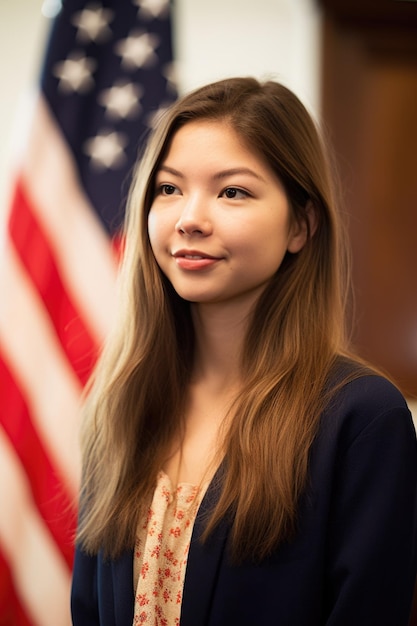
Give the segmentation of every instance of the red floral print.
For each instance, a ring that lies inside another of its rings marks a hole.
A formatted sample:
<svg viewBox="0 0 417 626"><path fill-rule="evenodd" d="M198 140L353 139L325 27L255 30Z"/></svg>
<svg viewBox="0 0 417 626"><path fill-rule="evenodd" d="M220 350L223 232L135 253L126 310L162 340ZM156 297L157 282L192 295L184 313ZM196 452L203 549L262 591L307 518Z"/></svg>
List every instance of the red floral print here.
<svg viewBox="0 0 417 626"><path fill-rule="evenodd" d="M135 605L133 626L143 625L162 626L179 626L183 586L189 547L193 525L204 491L196 486L183 483L173 490L169 478L164 472L160 472L152 503L145 519L139 523L134 555Z"/></svg>

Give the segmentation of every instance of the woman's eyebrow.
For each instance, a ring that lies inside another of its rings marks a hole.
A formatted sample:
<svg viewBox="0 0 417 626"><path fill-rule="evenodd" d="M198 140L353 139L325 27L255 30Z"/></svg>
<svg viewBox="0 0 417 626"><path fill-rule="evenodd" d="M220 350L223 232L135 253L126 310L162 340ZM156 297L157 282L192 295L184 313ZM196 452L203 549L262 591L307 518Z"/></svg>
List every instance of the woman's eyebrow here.
<svg viewBox="0 0 417 626"><path fill-rule="evenodd" d="M178 177L183 178L184 178L184 175L179 171L173 168L166 165L162 164L158 169L156 173L158 174L160 172L166 172Z"/></svg>
<svg viewBox="0 0 417 626"><path fill-rule="evenodd" d="M257 179L265 182L263 177L250 168L244 167L235 167L222 170L214 174L213 179L223 179L230 176L242 174L251 176ZM163 164L158 168L158 172L166 172L178 177L184 178L184 174L174 168L164 164Z"/></svg>
<svg viewBox="0 0 417 626"><path fill-rule="evenodd" d="M236 168L231 168L223 170L215 174L213 178L218 179L222 179L231 176L239 174L249 175L257 179L265 182L263 177L250 168L244 167L234 167Z"/></svg>

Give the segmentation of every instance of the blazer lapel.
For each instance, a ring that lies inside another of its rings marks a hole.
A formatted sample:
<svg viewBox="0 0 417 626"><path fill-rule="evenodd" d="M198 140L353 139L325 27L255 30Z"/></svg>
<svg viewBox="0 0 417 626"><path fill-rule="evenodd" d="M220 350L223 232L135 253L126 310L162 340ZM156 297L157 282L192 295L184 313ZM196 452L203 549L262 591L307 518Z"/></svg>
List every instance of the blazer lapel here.
<svg viewBox="0 0 417 626"><path fill-rule="evenodd" d="M112 571L114 602L115 626L131 626L133 622L134 612L133 570L133 551L128 551L118 559L112 563Z"/></svg>
<svg viewBox="0 0 417 626"><path fill-rule="evenodd" d="M208 624L211 603L218 577L218 573L224 552L228 533L228 526L224 523L219 524L208 541L203 544L201 538L207 516L217 499L219 487L219 477L221 470L220 468L209 486L198 512L193 530L188 557L184 585L180 624L184 626L203 626Z"/></svg>

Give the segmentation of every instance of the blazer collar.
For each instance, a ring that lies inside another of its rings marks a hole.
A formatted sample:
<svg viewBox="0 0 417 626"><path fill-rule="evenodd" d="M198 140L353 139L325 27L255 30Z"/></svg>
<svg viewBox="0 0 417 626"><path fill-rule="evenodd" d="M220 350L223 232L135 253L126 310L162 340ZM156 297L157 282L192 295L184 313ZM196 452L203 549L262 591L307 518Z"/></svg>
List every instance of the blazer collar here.
<svg viewBox="0 0 417 626"><path fill-rule="evenodd" d="M184 585L181 613L181 626L204 626L208 623L212 599L218 577L218 573L225 550L225 546L229 529L226 523L221 522L210 537L208 541L203 544L201 538L208 515L218 498L222 467L220 467L210 484L200 506L195 522L192 535L188 557Z"/></svg>

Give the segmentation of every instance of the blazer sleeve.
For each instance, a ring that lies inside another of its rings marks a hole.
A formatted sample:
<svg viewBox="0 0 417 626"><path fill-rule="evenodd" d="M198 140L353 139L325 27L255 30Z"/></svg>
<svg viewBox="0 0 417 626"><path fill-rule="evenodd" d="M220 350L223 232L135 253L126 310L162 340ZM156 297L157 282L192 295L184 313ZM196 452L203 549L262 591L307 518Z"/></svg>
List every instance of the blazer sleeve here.
<svg viewBox="0 0 417 626"><path fill-rule="evenodd" d="M406 626L408 622L416 570L416 527L417 453L415 432L411 416L399 392L387 382L375 377L367 390L368 397L360 402L361 410L351 411L341 432L334 472L332 501L327 536L327 543L326 626L367 626L374 624L381 626Z"/></svg>
<svg viewBox="0 0 417 626"><path fill-rule="evenodd" d="M106 559L101 552L94 556L89 556L77 546L76 550L72 582L71 599L71 607L73 626L132 626L134 613L133 572L133 551L128 550L115 559Z"/></svg>
<svg viewBox="0 0 417 626"><path fill-rule="evenodd" d="M100 623L97 590L97 557L89 556L84 553L78 546L75 552L75 556L72 581L71 598L71 613L74 626L98 626Z"/></svg>

